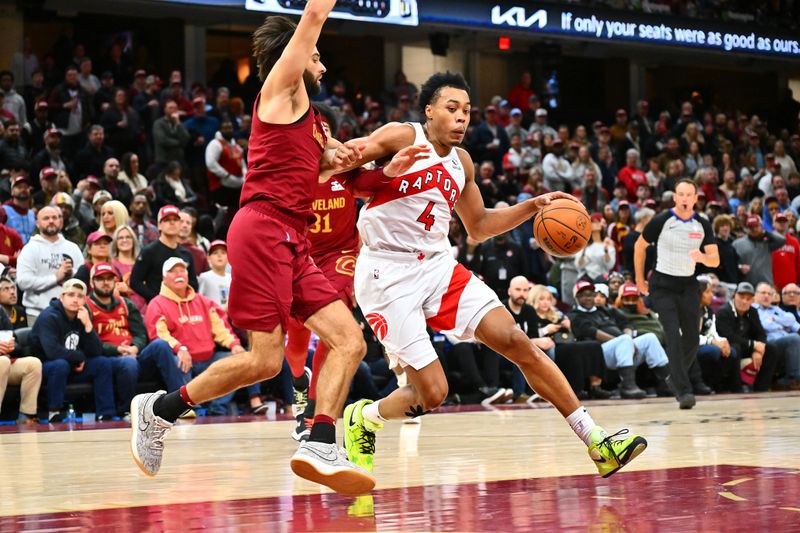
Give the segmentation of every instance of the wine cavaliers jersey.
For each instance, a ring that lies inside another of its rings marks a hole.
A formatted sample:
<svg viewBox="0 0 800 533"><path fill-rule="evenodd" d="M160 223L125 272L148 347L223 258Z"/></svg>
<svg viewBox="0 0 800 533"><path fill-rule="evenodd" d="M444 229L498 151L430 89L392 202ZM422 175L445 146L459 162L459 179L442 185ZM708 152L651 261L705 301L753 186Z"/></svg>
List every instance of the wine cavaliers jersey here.
<svg viewBox="0 0 800 533"><path fill-rule="evenodd" d="M333 176L328 182L318 184L317 194L312 204L313 220L308 226L307 236L311 244L311 255L317 262L328 254L339 254L345 251L356 253L360 245L358 231L356 227L357 209L356 200L337 177Z"/></svg>

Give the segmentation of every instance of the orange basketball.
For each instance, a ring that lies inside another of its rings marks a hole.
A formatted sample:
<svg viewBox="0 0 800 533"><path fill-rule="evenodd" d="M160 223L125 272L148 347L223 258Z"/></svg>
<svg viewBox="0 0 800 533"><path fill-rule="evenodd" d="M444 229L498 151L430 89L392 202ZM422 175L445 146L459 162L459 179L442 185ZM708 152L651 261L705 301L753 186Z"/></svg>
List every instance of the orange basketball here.
<svg viewBox="0 0 800 533"><path fill-rule="evenodd" d="M540 247L550 255L563 257L575 255L588 245L591 235L591 228L590 217L583 204L567 199L556 199L546 206L535 215L533 221L533 230L535 238Z"/></svg>

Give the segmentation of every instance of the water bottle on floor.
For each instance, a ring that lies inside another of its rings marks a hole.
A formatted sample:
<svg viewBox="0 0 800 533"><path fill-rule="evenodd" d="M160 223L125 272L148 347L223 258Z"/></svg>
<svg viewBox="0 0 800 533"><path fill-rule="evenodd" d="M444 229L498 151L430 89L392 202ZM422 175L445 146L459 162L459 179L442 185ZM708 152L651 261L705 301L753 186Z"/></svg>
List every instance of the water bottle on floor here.
<svg viewBox="0 0 800 533"><path fill-rule="evenodd" d="M70 423L75 423L76 421L76 414L74 409L73 404L69 404L69 405L65 422Z"/></svg>

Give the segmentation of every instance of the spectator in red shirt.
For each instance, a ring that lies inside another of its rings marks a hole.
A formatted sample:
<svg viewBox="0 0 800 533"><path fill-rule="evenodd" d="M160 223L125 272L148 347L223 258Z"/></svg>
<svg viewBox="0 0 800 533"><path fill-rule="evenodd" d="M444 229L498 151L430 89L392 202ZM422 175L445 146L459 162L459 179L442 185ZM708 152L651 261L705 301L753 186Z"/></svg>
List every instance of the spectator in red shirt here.
<svg viewBox="0 0 800 533"><path fill-rule="evenodd" d="M527 109L529 100L535 93L532 88L532 77L530 72L524 71L521 76L520 82L512 87L509 93L508 100L511 108Z"/></svg>
<svg viewBox="0 0 800 533"><path fill-rule="evenodd" d="M17 258L23 246L22 238L16 230L5 225L7 218L6 210L0 209L0 264L7 266L16 267Z"/></svg>
<svg viewBox="0 0 800 533"><path fill-rule="evenodd" d="M788 227L788 218L785 213L779 212L774 216L773 223L773 228L776 233L786 238L786 242L783 246L772 252L772 264L773 280L779 293L786 285L798 282L800 273L800 242L793 236L787 232Z"/></svg>
<svg viewBox="0 0 800 533"><path fill-rule="evenodd" d="M621 169L617 176L618 181L626 186L626 198L628 202L635 203L637 200L637 189L640 184L648 185L648 181L645 173L640 168L640 163L639 152L634 149L629 149L626 153L626 166Z"/></svg>

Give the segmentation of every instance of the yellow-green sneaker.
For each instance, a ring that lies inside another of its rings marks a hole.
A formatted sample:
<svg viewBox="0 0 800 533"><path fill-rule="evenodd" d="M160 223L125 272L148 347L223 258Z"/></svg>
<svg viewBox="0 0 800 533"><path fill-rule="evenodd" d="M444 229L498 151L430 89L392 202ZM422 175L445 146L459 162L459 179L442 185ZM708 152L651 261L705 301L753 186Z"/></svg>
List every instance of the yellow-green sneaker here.
<svg viewBox="0 0 800 533"><path fill-rule="evenodd" d="M373 472L373 459L375 451L375 433L382 428L384 424L377 424L364 418L362 414L363 407L374 402L367 399L362 399L346 407L343 416L345 424L344 435L345 449L351 462L369 472Z"/></svg>
<svg viewBox="0 0 800 533"><path fill-rule="evenodd" d="M590 435L592 443L588 449L588 453L596 465L601 476L605 478L612 475L644 451L647 446L647 442L643 437L633 434L624 439L615 439L615 437L627 434L628 430L624 429L612 435L608 435L600 426L595 426Z"/></svg>

